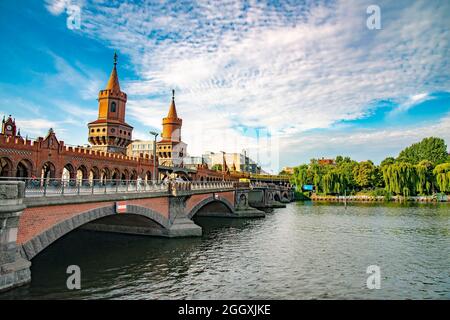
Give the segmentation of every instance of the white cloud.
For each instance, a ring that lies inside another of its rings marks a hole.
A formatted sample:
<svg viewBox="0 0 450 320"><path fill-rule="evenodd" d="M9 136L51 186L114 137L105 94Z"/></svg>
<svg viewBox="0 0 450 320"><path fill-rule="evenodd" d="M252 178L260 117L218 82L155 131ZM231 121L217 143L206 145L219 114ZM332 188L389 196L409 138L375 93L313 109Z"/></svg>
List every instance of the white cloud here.
<svg viewBox="0 0 450 320"><path fill-rule="evenodd" d="M378 163L388 156L397 156L401 150L413 143L418 142L425 137L436 136L443 138L448 144L450 141L450 113L435 123L426 123L420 126L412 125L401 127L389 127L381 129L359 129L348 132L337 130L331 134L322 132L318 133L311 133L289 140L282 140L281 147L287 150L296 150L300 145L303 153L301 161L286 163L292 165L302 162L308 162L309 158L328 157L333 158L338 155L352 155L353 158L359 161L371 159Z"/></svg>
<svg viewBox="0 0 450 320"><path fill-rule="evenodd" d="M382 30L368 30L365 23L367 7L372 1L306 2L302 5L281 3L281 8L250 0L247 5L239 1L220 3L206 0L187 6L174 2L105 4L99 2L87 3L83 9L82 31L86 35L105 42L109 46L130 57L140 81L121 82L129 95L129 114L133 120L152 127L160 126L162 116L166 113L172 87L176 88L179 114L183 119L183 136L191 151L240 148L243 142L255 145L254 141L242 139L236 125L267 128L275 135L284 140L298 141L297 151L290 159L304 156L303 144L312 144L318 141L298 139L309 129L330 128L339 121L358 119L371 113L371 106L377 99L390 99L415 104L426 97L423 92L450 91L448 71L450 67L448 15L450 2L404 1L398 2L380 1L382 24ZM287 156L292 150L282 145L280 151ZM357 145L353 139L347 139L347 143ZM149 99L151 95L166 97ZM86 95L94 93L86 90Z"/></svg>

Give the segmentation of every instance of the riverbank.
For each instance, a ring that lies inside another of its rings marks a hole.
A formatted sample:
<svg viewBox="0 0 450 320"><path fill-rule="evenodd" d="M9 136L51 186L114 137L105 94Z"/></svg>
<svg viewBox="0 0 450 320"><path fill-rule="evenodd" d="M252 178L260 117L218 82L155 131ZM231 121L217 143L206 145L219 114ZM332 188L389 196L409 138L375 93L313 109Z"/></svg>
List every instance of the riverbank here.
<svg viewBox="0 0 450 320"><path fill-rule="evenodd" d="M314 201L337 202L386 202L390 201L395 202L449 202L449 197L445 195L435 196L411 196L407 197L401 196L394 196L387 198L384 196L355 195L349 196L342 196L322 195L318 195L314 194L308 199Z"/></svg>

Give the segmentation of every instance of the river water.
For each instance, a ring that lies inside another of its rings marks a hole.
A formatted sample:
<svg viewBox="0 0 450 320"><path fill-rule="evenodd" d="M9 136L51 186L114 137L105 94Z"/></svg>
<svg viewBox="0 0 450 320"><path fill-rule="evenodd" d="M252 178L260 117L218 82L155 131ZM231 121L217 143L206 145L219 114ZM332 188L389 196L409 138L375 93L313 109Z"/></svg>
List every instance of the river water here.
<svg viewBox="0 0 450 320"><path fill-rule="evenodd" d="M203 227L204 234L201 238L167 239L92 232L79 230L68 234L45 250L32 261L33 280L30 285L1 294L0 299L184 299L430 299L450 299L450 205L443 204L413 205L383 204L351 204L346 208L340 204L299 203L288 204L286 209L277 209L264 219L248 220L235 220L215 218L203 218L194 220ZM78 265L81 269L81 290L69 291L66 286L66 270L69 265ZM367 289L366 281L369 276L366 272L369 265L377 265L380 269L380 289Z"/></svg>

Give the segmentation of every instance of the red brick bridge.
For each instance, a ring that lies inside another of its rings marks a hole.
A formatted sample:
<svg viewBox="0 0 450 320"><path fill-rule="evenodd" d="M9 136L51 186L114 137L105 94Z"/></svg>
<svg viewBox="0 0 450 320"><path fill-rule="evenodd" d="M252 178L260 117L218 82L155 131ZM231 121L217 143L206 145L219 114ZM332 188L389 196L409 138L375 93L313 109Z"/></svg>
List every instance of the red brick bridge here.
<svg viewBox="0 0 450 320"><path fill-rule="evenodd" d="M251 218L264 217L265 213L254 207L264 210L285 205L275 199L287 202L294 200L292 190L280 186L258 185L251 187L248 183L226 182L173 182L154 184L150 182L135 183L131 185L89 186L73 186L67 185L64 189L64 183L52 185L32 184L19 181L0 181L0 291L29 282L31 278L30 269L30 262L35 256L64 235L78 228L100 231L167 237L201 236L203 230L191 220L195 216L209 216L235 218Z"/></svg>

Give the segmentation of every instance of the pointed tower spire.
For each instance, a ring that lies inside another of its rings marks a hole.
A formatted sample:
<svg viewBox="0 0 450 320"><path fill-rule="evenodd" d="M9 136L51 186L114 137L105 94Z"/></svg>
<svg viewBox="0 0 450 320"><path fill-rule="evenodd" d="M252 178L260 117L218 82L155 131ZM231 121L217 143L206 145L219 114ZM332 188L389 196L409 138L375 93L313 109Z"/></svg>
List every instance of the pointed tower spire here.
<svg viewBox="0 0 450 320"><path fill-rule="evenodd" d="M175 91L176 90L172 89L172 100L170 105L169 110L167 117L169 119L178 119L177 112L176 113L175 98Z"/></svg>
<svg viewBox="0 0 450 320"><path fill-rule="evenodd" d="M120 92L120 88L117 71L116 67L117 63L118 56L116 52L114 52L113 62L114 66L107 84L106 89L107 90L111 90L115 92Z"/></svg>

